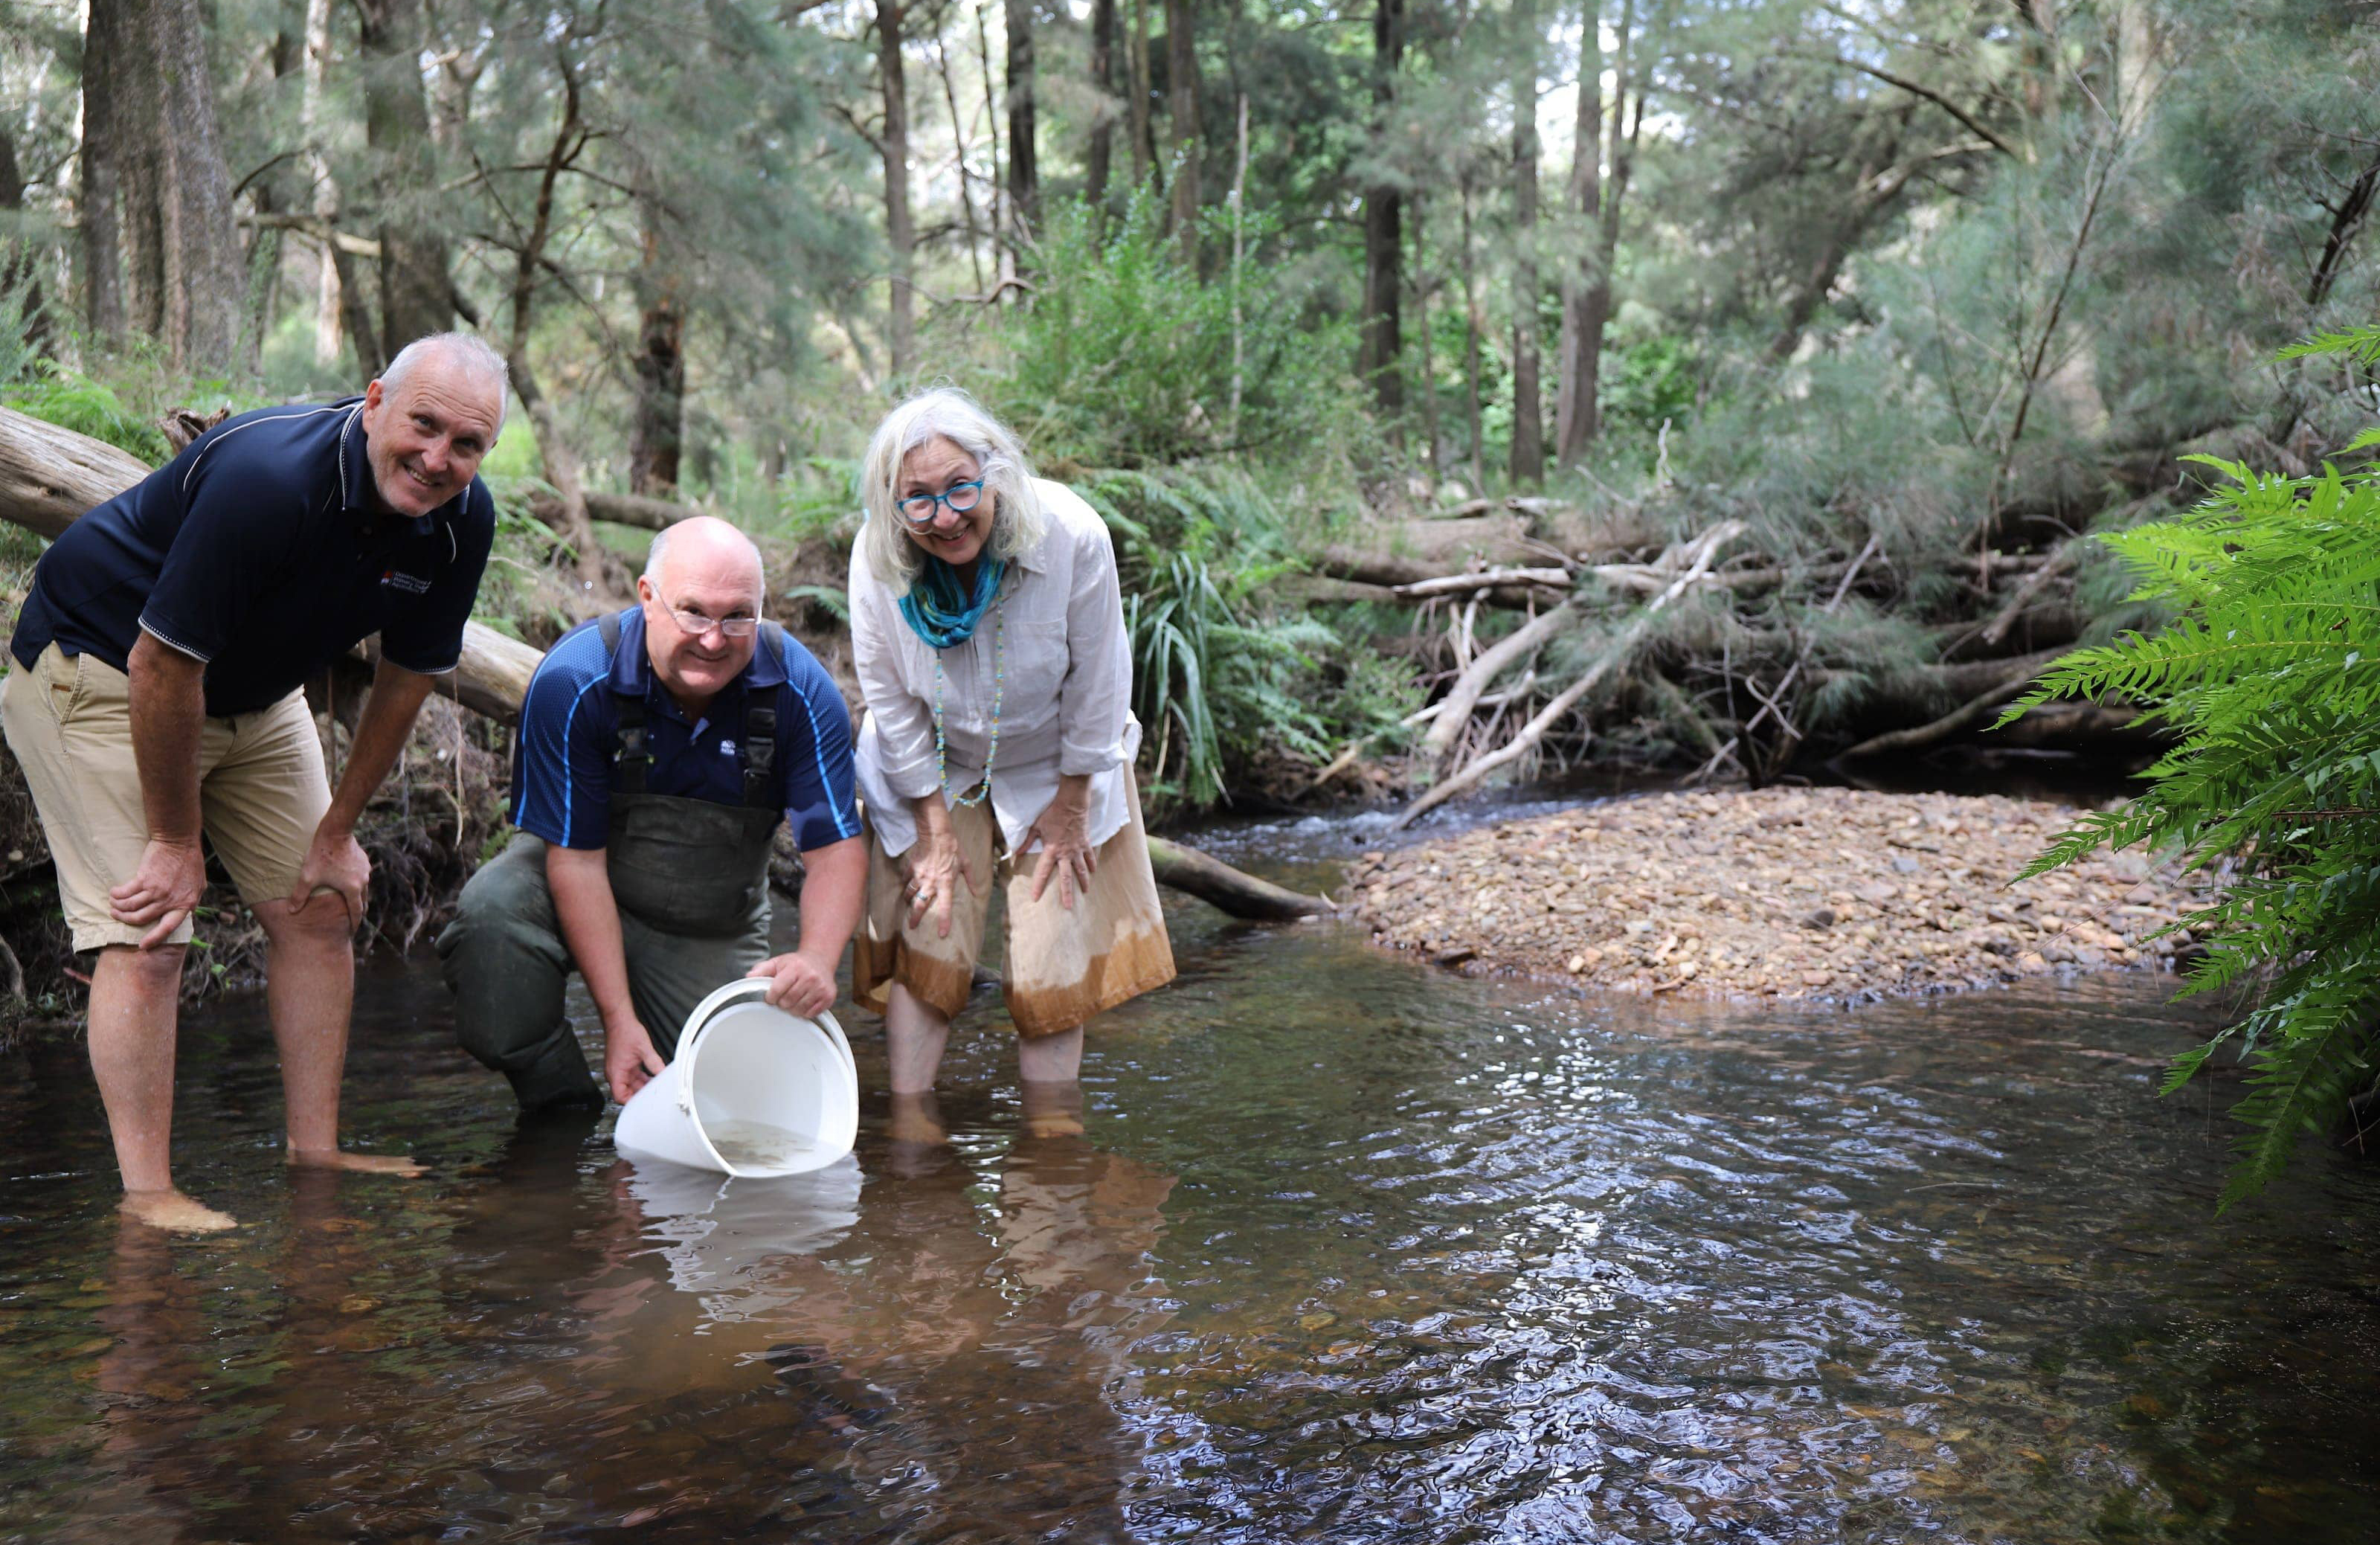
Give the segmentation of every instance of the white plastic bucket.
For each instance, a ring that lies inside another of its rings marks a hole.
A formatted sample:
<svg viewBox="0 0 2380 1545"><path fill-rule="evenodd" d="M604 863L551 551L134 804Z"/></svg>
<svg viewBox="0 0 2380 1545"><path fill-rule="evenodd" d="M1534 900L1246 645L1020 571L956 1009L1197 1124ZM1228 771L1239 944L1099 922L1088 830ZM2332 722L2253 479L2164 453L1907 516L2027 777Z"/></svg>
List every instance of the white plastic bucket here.
<svg viewBox="0 0 2380 1545"><path fill-rule="evenodd" d="M812 1020L791 1015L761 1002L768 982L749 978L720 989L698 1004L685 1024L674 1060L634 1095L621 1112L614 1129L614 1144L622 1152L738 1177L788 1176L821 1169L850 1154L856 1138L857 1106L856 1066L847 1041L831 1013Z"/></svg>

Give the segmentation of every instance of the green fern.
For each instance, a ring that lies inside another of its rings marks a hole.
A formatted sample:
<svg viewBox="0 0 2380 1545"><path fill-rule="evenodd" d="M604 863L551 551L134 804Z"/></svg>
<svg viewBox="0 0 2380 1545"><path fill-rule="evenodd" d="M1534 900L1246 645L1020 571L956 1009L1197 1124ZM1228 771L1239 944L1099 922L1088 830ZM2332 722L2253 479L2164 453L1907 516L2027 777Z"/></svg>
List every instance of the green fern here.
<svg viewBox="0 0 2380 1545"><path fill-rule="evenodd" d="M2001 722L2056 698L2127 696L2179 732L2178 743L2145 773L2151 786L2125 808L2085 815L2025 870L2030 877L2104 848L2140 846L2180 856L2193 867L2234 864L2240 872L2224 897L2185 920L2209 942L2183 995L2260 982L2253 1012L2175 1063L2165 1091L2179 1090L2227 1045L2252 1063L2249 1089L2231 1113L2244 1128L2219 1209L2255 1194L2286 1168L2303 1133L2335 1126L2359 1091L2374 1087L2374 1027L2380 1019L2380 474L2370 465L2291 480L2200 456L2231 483L2182 518L2101 537L2140 577L2132 599L2168 606L2175 618L2164 630L2065 656ZM2380 365L2380 326L2310 339L2283 357L2334 354ZM2364 434L2350 450L2380 444L2380 435Z"/></svg>

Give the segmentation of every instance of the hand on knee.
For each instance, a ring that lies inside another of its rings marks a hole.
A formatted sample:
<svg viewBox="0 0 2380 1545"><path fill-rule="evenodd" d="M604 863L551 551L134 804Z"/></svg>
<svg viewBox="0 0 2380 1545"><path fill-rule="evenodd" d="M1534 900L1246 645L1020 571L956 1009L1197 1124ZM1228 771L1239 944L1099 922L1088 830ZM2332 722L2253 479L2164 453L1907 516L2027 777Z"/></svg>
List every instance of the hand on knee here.
<svg viewBox="0 0 2380 1545"><path fill-rule="evenodd" d="M297 943L324 944L348 942L352 938L354 920L343 897L330 891L317 891L297 906L284 897L258 904L253 907L272 943Z"/></svg>
<svg viewBox="0 0 2380 1545"><path fill-rule="evenodd" d="M177 995L187 950L182 944L165 944L144 950L129 945L109 945L103 950L97 967L100 974L118 979L143 994L162 994L170 999Z"/></svg>

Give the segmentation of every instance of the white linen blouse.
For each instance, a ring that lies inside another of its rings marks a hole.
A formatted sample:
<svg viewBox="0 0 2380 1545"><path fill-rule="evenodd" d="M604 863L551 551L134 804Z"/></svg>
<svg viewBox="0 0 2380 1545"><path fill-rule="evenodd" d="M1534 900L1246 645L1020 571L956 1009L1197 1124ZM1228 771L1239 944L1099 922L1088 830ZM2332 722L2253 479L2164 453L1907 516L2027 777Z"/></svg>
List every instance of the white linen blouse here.
<svg viewBox="0 0 2380 1545"><path fill-rule="evenodd" d="M1043 540L1010 564L999 599L967 639L941 652L947 800L980 786L990 741L996 668L1004 674L990 800L1010 854L1023 853L1026 833L1056 795L1061 775L1089 775L1088 840L1097 846L1123 829L1127 818L1126 786L1141 730L1129 708L1132 666L1112 542L1102 519L1082 497L1061 483L1036 478L1031 486L1050 517ZM855 748L856 780L879 843L894 857L913 846L917 832L909 801L938 791L933 713L936 653L903 618L893 591L876 577L855 543L848 587L856 668L868 711Z"/></svg>

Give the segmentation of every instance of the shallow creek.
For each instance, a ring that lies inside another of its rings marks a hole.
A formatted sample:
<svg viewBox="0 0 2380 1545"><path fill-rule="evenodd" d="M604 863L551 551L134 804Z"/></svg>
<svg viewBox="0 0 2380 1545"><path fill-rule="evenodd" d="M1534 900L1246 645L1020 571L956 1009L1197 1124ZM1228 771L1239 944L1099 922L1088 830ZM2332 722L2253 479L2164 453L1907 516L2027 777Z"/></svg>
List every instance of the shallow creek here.
<svg viewBox="0 0 2380 1545"><path fill-rule="evenodd" d="M261 1003L209 1008L185 1028L177 1145L187 1186L251 1225L216 1240L168 1241L114 1221L112 1162L79 1048L52 1040L0 1063L0 1539L43 1540L2372 1540L2380 1530L2380 1168L2318 1151L2261 1206L2211 1222L2228 1133L2205 1092L2155 1099L2161 1062L2212 1025L2150 975L2091 976L1973 996L1800 1012L1566 994L1432 972L1332 927L1241 928L1187 902L1172 912L1183 979L1111 1016L1087 1061L1085 1136L1028 1134L996 1003L978 1000L945 1072L947 1147L891 1140L873 1025L853 1016L865 1098L856 1162L797 1181L726 1184L624 1164L601 1126L516 1131L503 1087L452 1049L443 990L426 962L367 971L348 1080L348 1127L366 1148L414 1150L435 1173L415 1183L287 1175L278 1162L279 1090ZM1358 828L1305 822L1214 837L1238 862L1269 852L1280 878L1322 883Z"/></svg>

